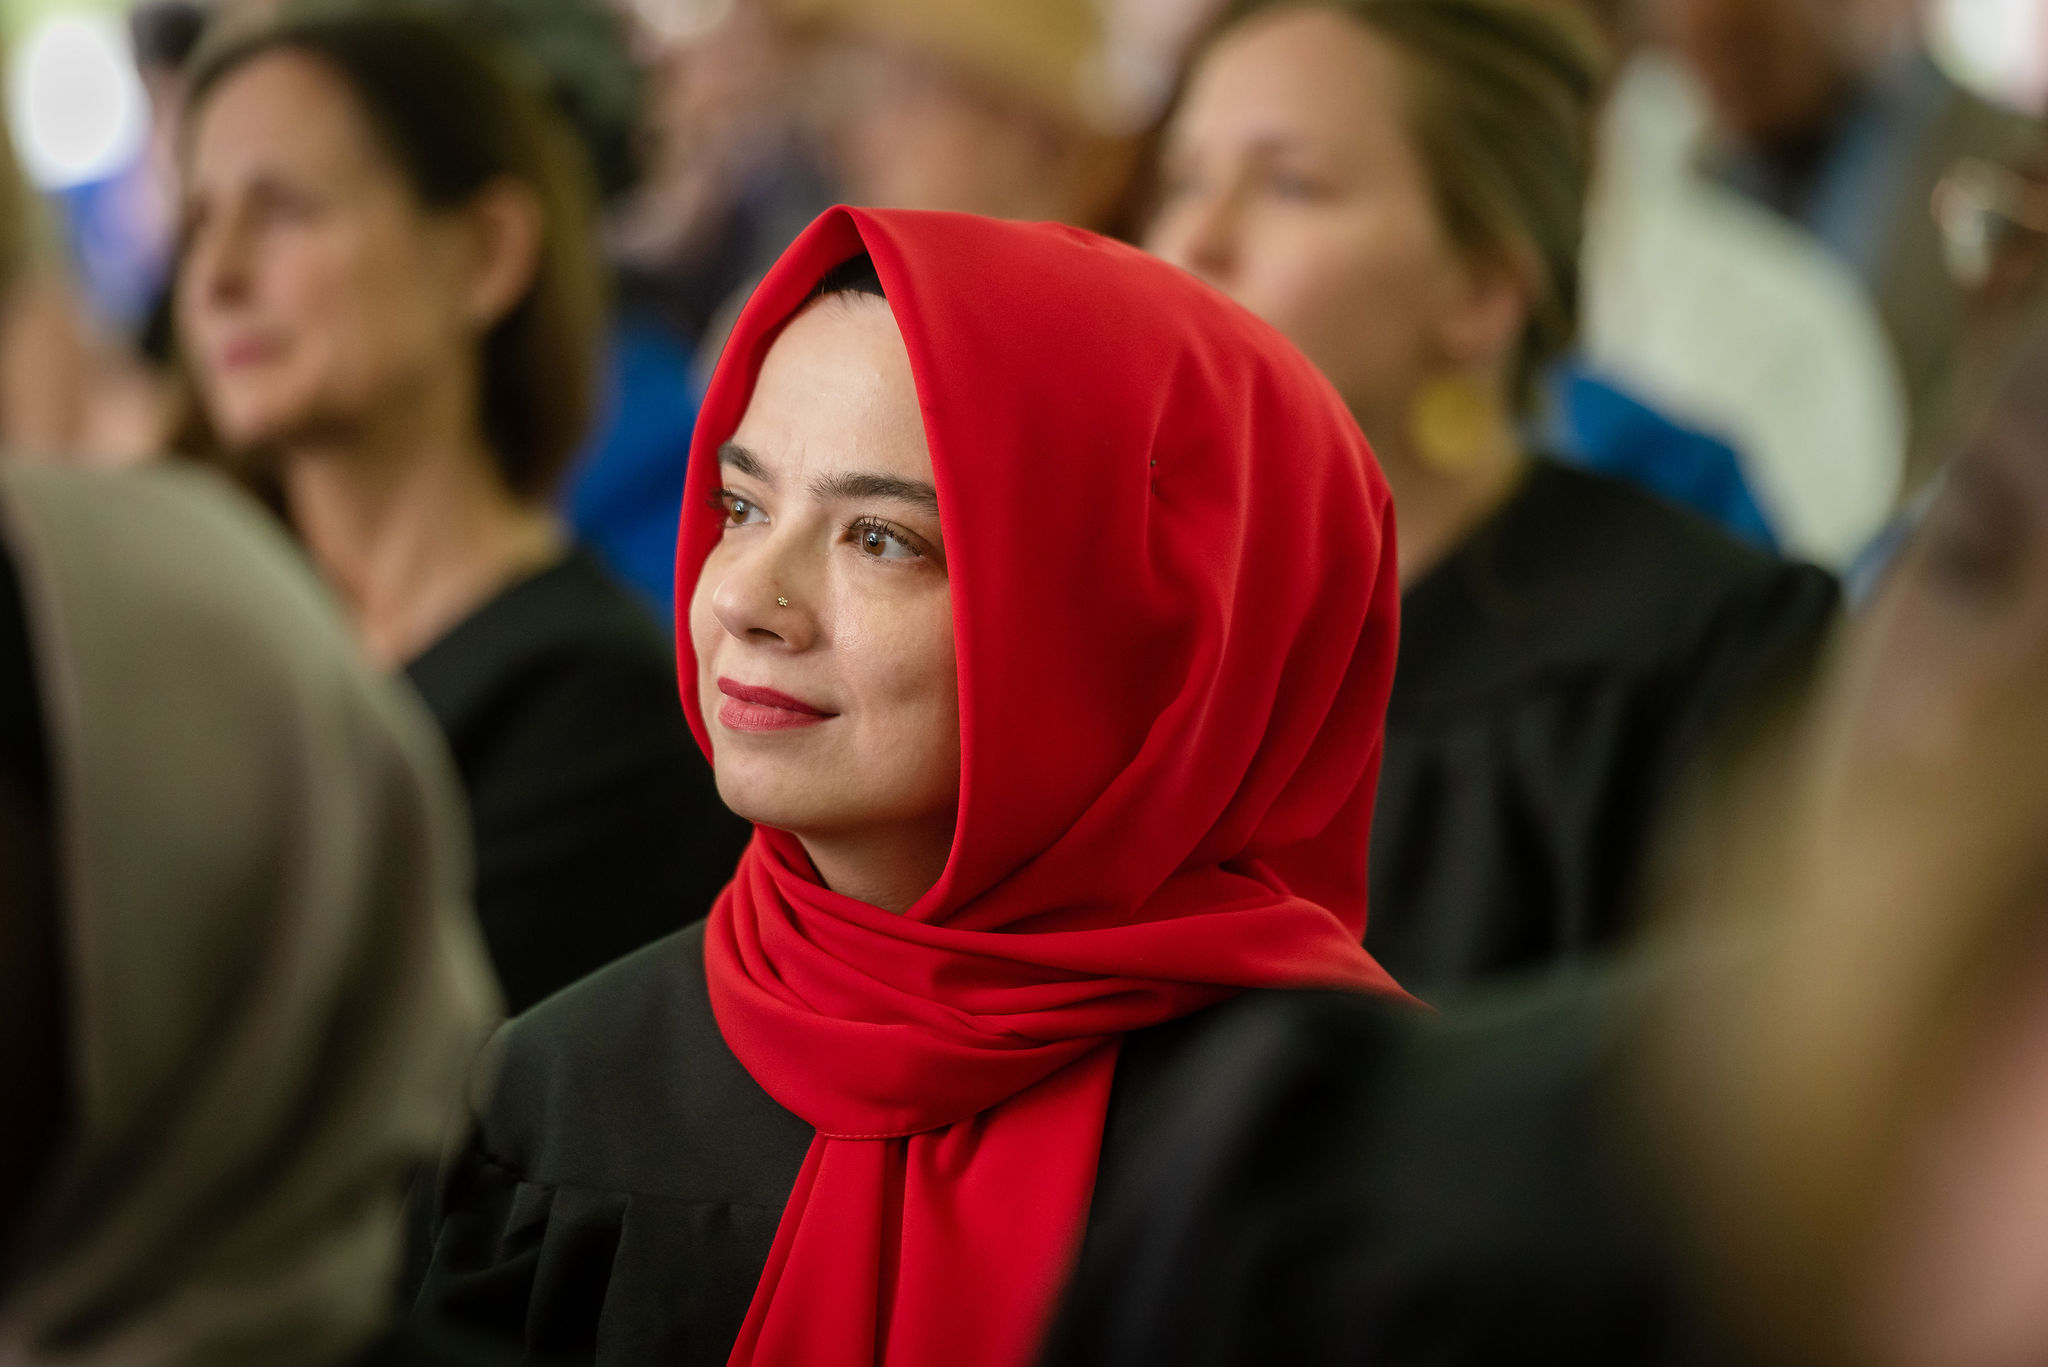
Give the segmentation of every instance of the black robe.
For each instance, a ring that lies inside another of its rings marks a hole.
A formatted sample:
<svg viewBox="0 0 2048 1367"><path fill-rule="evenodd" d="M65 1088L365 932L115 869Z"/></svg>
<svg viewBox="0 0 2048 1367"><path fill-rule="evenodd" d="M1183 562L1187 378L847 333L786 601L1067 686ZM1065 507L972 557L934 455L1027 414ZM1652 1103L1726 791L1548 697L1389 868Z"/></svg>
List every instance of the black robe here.
<svg viewBox="0 0 2048 1367"><path fill-rule="evenodd" d="M1490 975L1609 947L1624 933L1633 886L1660 812L1705 742L1741 705L1811 660L1839 597L1832 577L1811 566L1787 564L1740 545L1704 521L1620 482L1539 460L1511 501L1403 596L1401 636L1371 842L1368 948L1403 985L1426 996L1467 986Z"/></svg>
<svg viewBox="0 0 2048 1367"><path fill-rule="evenodd" d="M727 1047L713 1019L706 988L701 924L664 939L576 985L505 1027L493 1045L496 1084L471 1142L441 1180L417 1321L523 1345L527 1362L722 1367L738 1333L814 1131L764 1093ZM1257 992L1124 1040L1105 1124L1096 1201L1130 1184L1134 1175L1125 1135L1155 1126L1165 1098L1157 1083L1173 1059L1260 999L1285 994Z"/></svg>
<svg viewBox="0 0 2048 1367"><path fill-rule="evenodd" d="M511 1010L516 1012L598 967L701 916L730 875L752 829L724 806L680 709L672 647L641 608L584 553L576 552L497 595L416 658L406 672L445 732L468 794L476 857L476 902L481 926Z"/></svg>
<svg viewBox="0 0 2048 1367"><path fill-rule="evenodd" d="M1504 1364L1627 1364L1631 1367L1760 1367L1769 1359L1738 1335L1694 1280L1682 1222L1670 1205L1668 1179L1639 1142L1657 1130L1626 1118L1619 1085L1653 982L1572 974L1437 1018L1402 1015L1371 1001L1327 995L1269 996L1185 1056L1159 1089L1167 1097L1147 1132L1129 1139L1143 1177L1105 1203L1044 1349L1040 1367L1489 1367Z"/></svg>

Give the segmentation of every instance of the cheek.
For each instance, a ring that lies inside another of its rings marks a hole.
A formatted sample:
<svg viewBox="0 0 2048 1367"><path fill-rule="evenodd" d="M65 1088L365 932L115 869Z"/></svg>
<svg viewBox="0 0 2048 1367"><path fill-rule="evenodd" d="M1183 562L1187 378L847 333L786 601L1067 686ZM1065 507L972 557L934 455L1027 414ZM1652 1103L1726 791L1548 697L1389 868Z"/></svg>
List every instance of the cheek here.
<svg viewBox="0 0 2048 1367"><path fill-rule="evenodd" d="M949 596L942 587L905 600L878 604L853 604L836 619L833 630L845 683L868 721L869 743L915 761L907 767L924 770L931 784L957 785L958 749L958 679Z"/></svg>
<svg viewBox="0 0 2048 1367"><path fill-rule="evenodd" d="M942 587L893 601L865 602L856 593L843 596L833 615L832 637L856 688L874 702L900 705L958 698L949 597Z"/></svg>
<svg viewBox="0 0 2048 1367"><path fill-rule="evenodd" d="M696 683L700 705L708 716L715 712L715 681L717 673L716 657L720 642L728 638L713 609L713 598L720 573L720 553L715 547L698 578L688 603L687 627L696 664Z"/></svg>
<svg viewBox="0 0 2048 1367"><path fill-rule="evenodd" d="M396 376L415 372L457 337L444 272L436 271L402 235L387 230L336 234L290 252L280 252L270 272L270 295L282 324L292 330L294 351L305 361L304 370L344 401L367 402L383 391Z"/></svg>
<svg viewBox="0 0 2048 1367"><path fill-rule="evenodd" d="M1273 234L1247 262L1247 305L1281 330L1351 399L1365 399L1409 382L1408 372L1422 362L1443 303L1444 253L1424 227L1393 214L1363 212L1309 222L1286 234Z"/></svg>

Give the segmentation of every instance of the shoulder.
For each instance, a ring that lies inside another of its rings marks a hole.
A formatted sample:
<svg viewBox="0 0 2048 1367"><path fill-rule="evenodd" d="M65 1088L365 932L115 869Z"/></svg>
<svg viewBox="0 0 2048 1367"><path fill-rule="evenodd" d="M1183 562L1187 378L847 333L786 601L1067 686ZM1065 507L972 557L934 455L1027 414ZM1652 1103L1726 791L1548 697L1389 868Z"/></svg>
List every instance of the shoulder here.
<svg viewBox="0 0 2048 1367"><path fill-rule="evenodd" d="M1049 1361L1200 1364L1259 1360L1420 1362L1516 1360L1538 1345L1566 1360L1667 1361L1663 1247L1612 1140L1603 1098L1629 1012L1613 992L1569 990L1445 1020L1367 1000L1320 993L1258 993L1180 1060L1171 1101L1133 1142L1132 1179L1110 1195L1081 1260Z"/></svg>
<svg viewBox="0 0 2048 1367"><path fill-rule="evenodd" d="M1403 674L1397 675L1395 712L1412 722L1421 710L1459 713L1487 696L1514 696L1588 677L1609 686L1691 668L1702 648L1747 650L1751 643L1810 640L1833 613L1838 593L1832 575L1744 546L1704 520L1641 490L1596 474L1541 461L1511 503L1403 598Z"/></svg>
<svg viewBox="0 0 2048 1367"><path fill-rule="evenodd" d="M1607 576L1618 563L1649 574L1651 583L1666 593L1694 592L1706 597L1728 585L1769 577L1784 563L1769 553L1743 544L1698 515L1624 481L1546 460L1537 462L1510 516L1502 520L1498 533L1506 553L1517 557L1545 555L1554 559L1553 574L1574 579Z"/></svg>
<svg viewBox="0 0 2048 1367"><path fill-rule="evenodd" d="M651 619L587 554L577 552L540 573L510 587L440 639L407 667L407 672L445 728L457 735L471 724L499 718L505 709L579 716L597 726L616 716L672 715L679 730L673 650Z"/></svg>
<svg viewBox="0 0 2048 1367"><path fill-rule="evenodd" d="M481 1124L483 1146L490 1156L533 1182L695 1199L744 1200L750 1162L760 1154L792 1150L800 1158L812 1132L759 1088L727 1047L711 1012L704 971L701 923L661 939L555 994L505 1026L493 1043L492 1078ZM786 1197L786 1189L762 1195L764 1202Z"/></svg>
<svg viewBox="0 0 2048 1367"><path fill-rule="evenodd" d="M1312 1071L1329 1066L1330 1037L1342 1035L1336 1047L1364 1067L1416 1008L1344 993L1255 989L1235 996L1201 1012L1127 1036L1122 1043L1103 1139L1097 1194L1108 1199L1146 1181L1156 1137L1187 1122L1209 1136L1221 1138L1220 1121L1261 1111Z"/></svg>

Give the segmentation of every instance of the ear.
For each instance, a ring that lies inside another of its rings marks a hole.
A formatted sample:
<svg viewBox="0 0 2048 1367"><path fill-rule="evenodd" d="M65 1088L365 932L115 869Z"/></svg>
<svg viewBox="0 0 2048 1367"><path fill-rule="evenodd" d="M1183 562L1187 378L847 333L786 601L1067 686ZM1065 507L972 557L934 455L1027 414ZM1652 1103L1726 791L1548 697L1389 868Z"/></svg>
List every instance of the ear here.
<svg viewBox="0 0 2048 1367"><path fill-rule="evenodd" d="M1472 258L1465 264L1454 305L1444 313L1436 330L1438 343L1446 360L1463 368L1494 361L1507 361L1512 357L1536 304L1531 272L1507 254Z"/></svg>
<svg viewBox="0 0 2048 1367"><path fill-rule="evenodd" d="M517 306L533 285L545 239L545 215L538 197L528 186L509 178L502 178L485 187L464 212L468 233L471 263L465 307L469 319L479 332L488 331Z"/></svg>

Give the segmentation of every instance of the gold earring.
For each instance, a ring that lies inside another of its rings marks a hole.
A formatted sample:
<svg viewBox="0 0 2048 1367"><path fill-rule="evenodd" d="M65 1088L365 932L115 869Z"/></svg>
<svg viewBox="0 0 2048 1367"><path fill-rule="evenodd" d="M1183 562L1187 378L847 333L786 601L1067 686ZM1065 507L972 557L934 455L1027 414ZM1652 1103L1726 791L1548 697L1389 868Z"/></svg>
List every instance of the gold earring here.
<svg viewBox="0 0 2048 1367"><path fill-rule="evenodd" d="M1467 373L1449 372L1428 380L1415 398L1410 413L1410 436L1418 459L1432 470L1448 475L1460 474L1478 463L1497 434L1498 423L1491 398L1481 381Z"/></svg>

